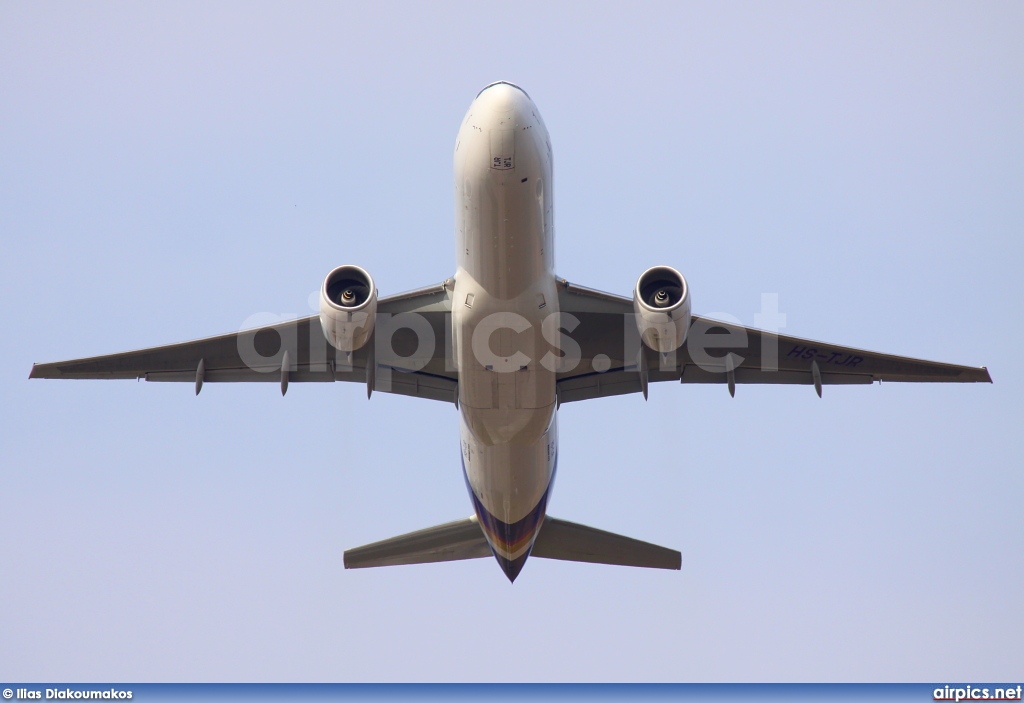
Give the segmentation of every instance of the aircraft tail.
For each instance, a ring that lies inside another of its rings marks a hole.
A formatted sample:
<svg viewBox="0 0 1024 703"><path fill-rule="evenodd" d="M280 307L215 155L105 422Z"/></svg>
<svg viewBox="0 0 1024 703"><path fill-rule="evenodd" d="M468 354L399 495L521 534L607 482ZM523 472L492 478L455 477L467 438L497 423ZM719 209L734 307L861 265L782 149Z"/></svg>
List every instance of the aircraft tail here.
<svg viewBox="0 0 1024 703"><path fill-rule="evenodd" d="M344 566L349 569L458 560L489 557L492 553L475 516L455 521L394 537L345 551L344 556Z"/></svg>
<svg viewBox="0 0 1024 703"><path fill-rule="evenodd" d="M638 540L547 516L529 554L534 557L551 559L639 567L680 570L681 566L680 552ZM439 525L349 550L344 553L344 568L361 568L482 558L491 556L492 552L474 515L469 518Z"/></svg>
<svg viewBox="0 0 1024 703"><path fill-rule="evenodd" d="M681 552L606 531L546 516L541 530L532 548L531 557L626 566L681 570Z"/></svg>

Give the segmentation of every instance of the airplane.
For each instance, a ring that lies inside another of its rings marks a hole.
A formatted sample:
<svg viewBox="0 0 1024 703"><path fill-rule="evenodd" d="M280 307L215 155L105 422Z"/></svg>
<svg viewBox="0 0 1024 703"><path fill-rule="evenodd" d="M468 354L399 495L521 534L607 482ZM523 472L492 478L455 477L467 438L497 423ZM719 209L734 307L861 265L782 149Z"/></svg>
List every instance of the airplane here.
<svg viewBox="0 0 1024 703"><path fill-rule="evenodd" d="M368 399L375 390L453 404L459 413L463 475L473 507L473 516L344 551L344 567L359 568L493 557L513 583L529 557L681 570L681 552L546 515L559 458L557 412L561 404L631 393L647 395L650 382L725 384L732 396L740 384L799 384L812 386L820 397L823 386L882 382L993 382L987 369L913 359L790 337L692 314L689 286L677 269L660 264L641 273L630 298L590 289L558 277L555 272L551 142L538 108L522 88L505 80L486 85L471 103L456 137L454 164L456 271L437 285L381 298L369 273L356 265L337 266L322 281L318 315L183 343L97 357L34 365L29 378L124 379L194 383L196 396L207 382L278 382L283 396L291 383L340 381L365 384Z"/></svg>

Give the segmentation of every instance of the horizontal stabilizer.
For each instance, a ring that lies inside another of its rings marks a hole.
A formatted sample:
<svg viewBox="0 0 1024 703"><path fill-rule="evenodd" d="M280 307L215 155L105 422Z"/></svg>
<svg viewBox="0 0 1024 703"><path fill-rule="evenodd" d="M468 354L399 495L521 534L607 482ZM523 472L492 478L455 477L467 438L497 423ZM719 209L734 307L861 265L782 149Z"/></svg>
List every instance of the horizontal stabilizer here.
<svg viewBox="0 0 1024 703"><path fill-rule="evenodd" d="M345 551L344 556L344 568L361 568L470 559L487 557L493 555L475 516L468 518L420 530Z"/></svg>
<svg viewBox="0 0 1024 703"><path fill-rule="evenodd" d="M531 556L542 558L638 567L656 568L677 570L681 569L681 555L678 551L582 525L550 517L545 520L531 552Z"/></svg>

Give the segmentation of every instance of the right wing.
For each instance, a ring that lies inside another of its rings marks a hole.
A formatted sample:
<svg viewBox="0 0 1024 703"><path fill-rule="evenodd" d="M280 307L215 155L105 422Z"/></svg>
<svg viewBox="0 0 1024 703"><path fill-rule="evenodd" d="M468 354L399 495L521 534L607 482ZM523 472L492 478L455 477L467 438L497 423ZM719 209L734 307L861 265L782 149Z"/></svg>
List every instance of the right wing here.
<svg viewBox="0 0 1024 703"><path fill-rule="evenodd" d="M34 365L29 378L112 379L144 379L148 381L195 382L197 393L205 382L278 382L285 391L288 383L345 381L367 384L368 391L378 391L455 402L458 376L451 359L446 357L451 293L443 284L379 299L374 339L385 333L389 338L387 345L373 342L349 355L334 349L325 339L318 315L198 340L103 356ZM416 331L404 326L403 313L416 313L420 319ZM433 334L434 348L429 348L429 330Z"/></svg>
<svg viewBox="0 0 1024 703"><path fill-rule="evenodd" d="M808 385L869 384L875 381L904 382L992 382L987 369L914 359L780 335L694 315L683 347L665 363L657 354L642 347L634 317L632 299L581 287L560 279L559 302L561 312L571 315L579 324L567 334L579 345L579 364L558 374L558 402L567 402L643 391L646 382L674 381L684 383L751 384L801 384Z"/></svg>

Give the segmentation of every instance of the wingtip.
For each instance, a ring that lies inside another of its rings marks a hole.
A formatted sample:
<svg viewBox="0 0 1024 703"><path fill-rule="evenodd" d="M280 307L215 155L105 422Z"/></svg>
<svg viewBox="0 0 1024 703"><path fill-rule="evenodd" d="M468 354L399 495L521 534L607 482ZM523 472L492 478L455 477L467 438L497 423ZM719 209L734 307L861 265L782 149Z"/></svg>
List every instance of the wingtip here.
<svg viewBox="0 0 1024 703"><path fill-rule="evenodd" d="M47 379L60 378L61 376L60 370L54 364L42 364L34 363L28 377L30 379Z"/></svg>

